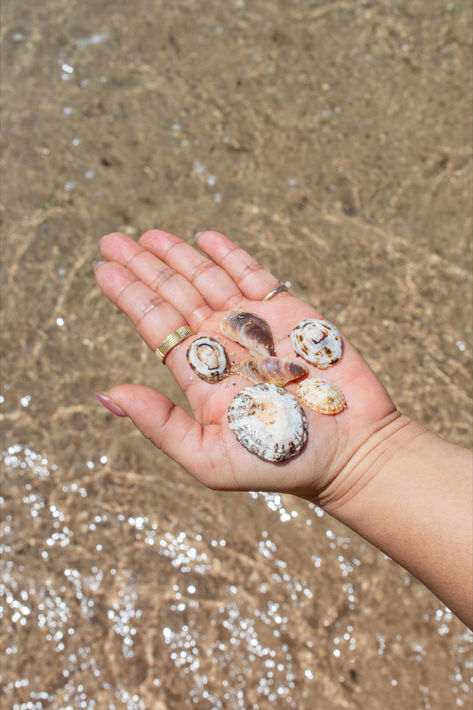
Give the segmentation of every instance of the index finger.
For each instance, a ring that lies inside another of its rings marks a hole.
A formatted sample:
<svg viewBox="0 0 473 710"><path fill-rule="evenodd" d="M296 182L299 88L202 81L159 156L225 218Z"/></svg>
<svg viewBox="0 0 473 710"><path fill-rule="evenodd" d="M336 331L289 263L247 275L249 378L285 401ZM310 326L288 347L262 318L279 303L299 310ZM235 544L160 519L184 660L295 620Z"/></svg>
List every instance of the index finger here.
<svg viewBox="0 0 473 710"><path fill-rule="evenodd" d="M183 240L176 236L160 230L150 230L141 236L139 244L149 250L163 262L186 278L203 297L211 308L217 311L229 309L236 306L242 299L243 295L234 280L212 260L208 259Z"/></svg>
<svg viewBox="0 0 473 710"><path fill-rule="evenodd" d="M173 305L157 294L122 265L112 262L105 262L95 266L95 275L98 284L107 297L124 313L128 316L135 326L137 331L154 352L163 342L166 338L180 327L188 325L182 315ZM190 339L185 339L170 351L166 358L166 362L182 389L186 392L192 380L187 373L189 369L181 367Z"/></svg>

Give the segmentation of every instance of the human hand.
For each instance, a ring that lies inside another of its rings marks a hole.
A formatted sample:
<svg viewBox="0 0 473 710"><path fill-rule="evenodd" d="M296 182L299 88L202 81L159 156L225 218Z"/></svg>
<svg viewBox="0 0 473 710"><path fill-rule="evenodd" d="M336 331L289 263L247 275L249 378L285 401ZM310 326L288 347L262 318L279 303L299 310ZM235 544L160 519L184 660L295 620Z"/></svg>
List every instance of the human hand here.
<svg viewBox="0 0 473 710"><path fill-rule="evenodd" d="M237 440L227 424L227 408L234 395L250 383L235 374L215 384L206 383L192 371L186 359L186 351L193 339L201 335L212 336L222 343L233 363L248 358L248 352L222 335L219 326L224 315L231 310L242 310L257 314L271 325L277 356L295 359L290 339L291 330L304 318L323 318L316 310L287 292L282 292L266 302L261 300L280 284L278 280L226 237L210 230L199 235L198 245L210 259L176 236L157 230L146 231L137 243L123 234L110 234L102 239L100 248L106 260L95 267L97 283L112 302L130 318L141 336L153 351L178 327L189 324L194 334L170 351L165 362L187 397L193 417L160 393L146 386L129 384L116 386L106 394L134 423L143 434L202 483L214 489L227 490L267 490L291 493L331 504L348 491L363 473L363 456L360 451L369 450L371 437L383 438L383 432L399 415L382 385L355 348L343 337L343 358L324 373L309 364L309 377L321 377L335 383L345 395L347 408L336 416L322 415L304 407L308 422L308 442L300 454L281 463L270 463L250 454ZM289 383L285 388L294 394L298 386Z"/></svg>

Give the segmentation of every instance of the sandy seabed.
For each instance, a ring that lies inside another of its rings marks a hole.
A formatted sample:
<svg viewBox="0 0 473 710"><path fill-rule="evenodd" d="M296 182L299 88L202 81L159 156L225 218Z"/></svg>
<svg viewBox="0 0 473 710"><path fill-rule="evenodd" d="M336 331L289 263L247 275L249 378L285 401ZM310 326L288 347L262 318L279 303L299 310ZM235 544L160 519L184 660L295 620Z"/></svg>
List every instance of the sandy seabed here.
<svg viewBox="0 0 473 710"><path fill-rule="evenodd" d="M400 409L451 441L469 447L472 429L471 108L471 3L411 0L394 2L219 0L125 1L19 0L2 3L3 154L2 159L2 451L0 611L1 706L7 708L203 709L440 710L471 707L472 637L453 615L408 573L313 505L277 494L224 494L206 490L139 436L130 423L105 414L92 393L129 380L153 385L182 403L178 388L127 322L100 293L91 274L101 235L117 229L135 237L150 227L163 228L191 241L193 233L210 227L226 233L343 329L380 377Z"/></svg>

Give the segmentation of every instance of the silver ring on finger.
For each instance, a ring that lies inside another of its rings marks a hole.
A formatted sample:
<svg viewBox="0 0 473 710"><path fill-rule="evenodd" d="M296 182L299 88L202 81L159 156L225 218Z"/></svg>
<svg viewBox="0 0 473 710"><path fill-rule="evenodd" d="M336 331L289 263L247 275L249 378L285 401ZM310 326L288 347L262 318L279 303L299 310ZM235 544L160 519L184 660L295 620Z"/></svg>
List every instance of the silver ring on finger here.
<svg viewBox="0 0 473 710"><path fill-rule="evenodd" d="M284 291L288 292L288 288L286 285L282 284L275 289L268 293L262 300L264 301L268 301L279 293L283 291Z"/></svg>

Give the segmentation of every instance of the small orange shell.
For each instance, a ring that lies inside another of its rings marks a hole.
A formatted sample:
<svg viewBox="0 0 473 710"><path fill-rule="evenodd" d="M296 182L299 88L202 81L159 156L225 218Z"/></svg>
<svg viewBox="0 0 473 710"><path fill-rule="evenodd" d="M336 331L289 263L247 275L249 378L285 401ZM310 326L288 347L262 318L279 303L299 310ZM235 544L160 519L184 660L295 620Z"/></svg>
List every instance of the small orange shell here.
<svg viewBox="0 0 473 710"><path fill-rule="evenodd" d="M302 403L316 411L322 414L335 415L341 412L346 406L346 401L344 395L337 386L325 380L312 378L304 381L298 386L297 395Z"/></svg>
<svg viewBox="0 0 473 710"><path fill-rule="evenodd" d="M293 380L299 379L308 373L308 367L301 363L287 359L275 357L267 357L258 359L251 359L241 362L238 369L241 374L252 382L256 384L264 382L271 383L281 387Z"/></svg>

